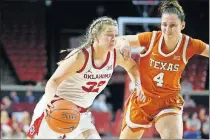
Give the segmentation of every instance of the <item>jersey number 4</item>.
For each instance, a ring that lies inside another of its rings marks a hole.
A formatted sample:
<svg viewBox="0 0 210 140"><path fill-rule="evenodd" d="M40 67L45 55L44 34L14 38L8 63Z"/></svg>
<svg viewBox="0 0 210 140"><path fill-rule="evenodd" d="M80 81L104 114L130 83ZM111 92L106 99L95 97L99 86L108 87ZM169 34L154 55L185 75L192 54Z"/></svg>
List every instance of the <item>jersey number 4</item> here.
<svg viewBox="0 0 210 140"><path fill-rule="evenodd" d="M88 86L82 86L82 89L87 92L98 92L99 91L99 87L105 84L107 82L105 81L99 81L101 82L96 83L98 82L87 82L86 85Z"/></svg>
<svg viewBox="0 0 210 140"><path fill-rule="evenodd" d="M160 72L162 73L160 73L153 78L153 82L154 81L158 84L155 84L159 87L162 87L164 82L163 80L164 76L164 73Z"/></svg>

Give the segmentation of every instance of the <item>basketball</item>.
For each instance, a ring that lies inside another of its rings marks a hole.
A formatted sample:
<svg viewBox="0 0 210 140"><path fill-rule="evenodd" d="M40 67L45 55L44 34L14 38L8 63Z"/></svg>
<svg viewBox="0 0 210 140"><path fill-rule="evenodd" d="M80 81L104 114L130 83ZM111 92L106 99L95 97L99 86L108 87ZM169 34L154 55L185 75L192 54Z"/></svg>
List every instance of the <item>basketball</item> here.
<svg viewBox="0 0 210 140"><path fill-rule="evenodd" d="M75 129L76 129L79 123L80 119L80 114L79 110L76 105L69 101L63 100L59 100L52 103L54 106L54 108L51 108L51 112L47 115L46 120L50 128L54 131L58 133L65 134L71 132Z"/></svg>

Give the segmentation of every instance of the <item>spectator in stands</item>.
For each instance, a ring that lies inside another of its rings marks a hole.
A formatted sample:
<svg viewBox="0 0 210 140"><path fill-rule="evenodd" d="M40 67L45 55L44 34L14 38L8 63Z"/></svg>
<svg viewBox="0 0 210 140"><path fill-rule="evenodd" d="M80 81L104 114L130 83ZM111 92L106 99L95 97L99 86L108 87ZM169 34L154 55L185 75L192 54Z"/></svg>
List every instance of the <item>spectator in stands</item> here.
<svg viewBox="0 0 210 140"><path fill-rule="evenodd" d="M5 110L10 114L12 111L12 106L11 105L12 103L9 97L7 96L6 96L2 98L1 110Z"/></svg>
<svg viewBox="0 0 210 140"><path fill-rule="evenodd" d="M12 127L14 130L15 132L17 130L20 125L21 124L17 121L17 117L16 116L12 114Z"/></svg>
<svg viewBox="0 0 210 140"><path fill-rule="evenodd" d="M181 87L182 87L180 91L181 94L187 94L192 91L193 87L192 83L189 82L187 78L183 79L183 81L181 83Z"/></svg>
<svg viewBox="0 0 210 140"><path fill-rule="evenodd" d="M93 102L92 109L104 112L109 112L109 109L106 103L106 95L102 94L100 94L97 99Z"/></svg>
<svg viewBox="0 0 210 140"><path fill-rule="evenodd" d="M10 94L11 100L16 103L19 103L20 102L20 98L17 96L17 92L16 91L12 91Z"/></svg>
<svg viewBox="0 0 210 140"><path fill-rule="evenodd" d="M12 122L13 136L12 137L17 139L18 138L22 139L25 138L25 135L22 131L21 124L22 123L18 122L17 118L13 113L12 116Z"/></svg>
<svg viewBox="0 0 210 140"><path fill-rule="evenodd" d="M183 130L184 132L187 131L187 126L186 125L188 124L186 124L189 119L189 115L190 114L187 113L183 114L182 118L183 116Z"/></svg>
<svg viewBox="0 0 210 140"><path fill-rule="evenodd" d="M26 91L25 101L30 103L34 103L35 101L35 96L34 98L33 94L31 90L27 90L29 91Z"/></svg>
<svg viewBox="0 0 210 140"><path fill-rule="evenodd" d="M209 131L210 133L209 125L210 121L209 120L209 115L208 117L207 115L206 120L207 121L203 122L201 130L201 138L205 139L209 139Z"/></svg>
<svg viewBox="0 0 210 140"><path fill-rule="evenodd" d="M206 116L206 109L205 108L201 108L199 111L199 120L200 118L201 122L205 122L207 117Z"/></svg>
<svg viewBox="0 0 210 140"><path fill-rule="evenodd" d="M9 117L8 112L6 110L2 110L4 111L1 111L1 138L6 139L7 138L11 138L13 130L12 127L12 122Z"/></svg>
<svg viewBox="0 0 210 140"><path fill-rule="evenodd" d="M195 104L194 99L193 101L187 93L184 98L185 102L184 104L184 108L191 107L195 107L196 106L196 102Z"/></svg>
<svg viewBox="0 0 210 140"><path fill-rule="evenodd" d="M25 133L24 134L21 127L17 127L16 132L13 136L13 138L18 139L22 139L26 138Z"/></svg>
<svg viewBox="0 0 210 140"><path fill-rule="evenodd" d="M199 131L201 127L201 122L198 118L198 115L196 111L194 114L193 112L191 123L192 126L195 131Z"/></svg>
<svg viewBox="0 0 210 140"><path fill-rule="evenodd" d="M207 122L208 119L206 118L208 118L206 114L206 109L205 108L201 108L199 111L199 118L201 122L201 130L200 128L201 134L201 138L203 138L207 137L205 133L204 134L202 127L203 129L203 125Z"/></svg>
<svg viewBox="0 0 210 140"><path fill-rule="evenodd" d="M187 128L187 129L184 133L184 138L194 138L196 139L201 137L201 131L200 133L201 123L200 121L197 117L197 113L193 113L192 117L190 118L192 119L187 120L186 124Z"/></svg>
<svg viewBox="0 0 210 140"><path fill-rule="evenodd" d="M27 133L28 129L29 131L30 120L30 116L29 112L25 111L24 113L23 111L23 115L22 126L23 124L22 128L24 133Z"/></svg>

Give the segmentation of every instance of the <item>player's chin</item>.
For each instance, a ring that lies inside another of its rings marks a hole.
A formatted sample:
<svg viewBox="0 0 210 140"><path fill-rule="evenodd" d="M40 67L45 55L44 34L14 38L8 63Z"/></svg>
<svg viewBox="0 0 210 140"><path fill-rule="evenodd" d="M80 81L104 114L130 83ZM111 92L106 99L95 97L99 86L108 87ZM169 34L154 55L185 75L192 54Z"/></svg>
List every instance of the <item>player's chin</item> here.
<svg viewBox="0 0 210 140"><path fill-rule="evenodd" d="M109 51L115 50L114 49L114 43L113 45L109 45L108 47Z"/></svg>

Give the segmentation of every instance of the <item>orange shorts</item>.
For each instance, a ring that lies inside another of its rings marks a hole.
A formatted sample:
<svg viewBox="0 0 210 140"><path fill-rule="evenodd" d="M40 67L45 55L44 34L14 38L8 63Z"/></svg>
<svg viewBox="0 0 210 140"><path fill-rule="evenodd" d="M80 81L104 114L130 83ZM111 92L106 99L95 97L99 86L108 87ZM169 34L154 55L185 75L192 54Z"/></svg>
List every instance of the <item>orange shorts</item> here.
<svg viewBox="0 0 210 140"><path fill-rule="evenodd" d="M125 105L124 112L124 116L122 124L122 128L123 130L127 124L131 129L133 131L137 131L141 129L147 129L151 127L153 121L155 122L160 118L164 116L169 115L182 114L183 107L184 103L184 101L180 94L174 94L159 98L155 97L151 97L147 95L146 94L147 99L145 103L138 101L135 93L131 94L126 104Z"/></svg>

